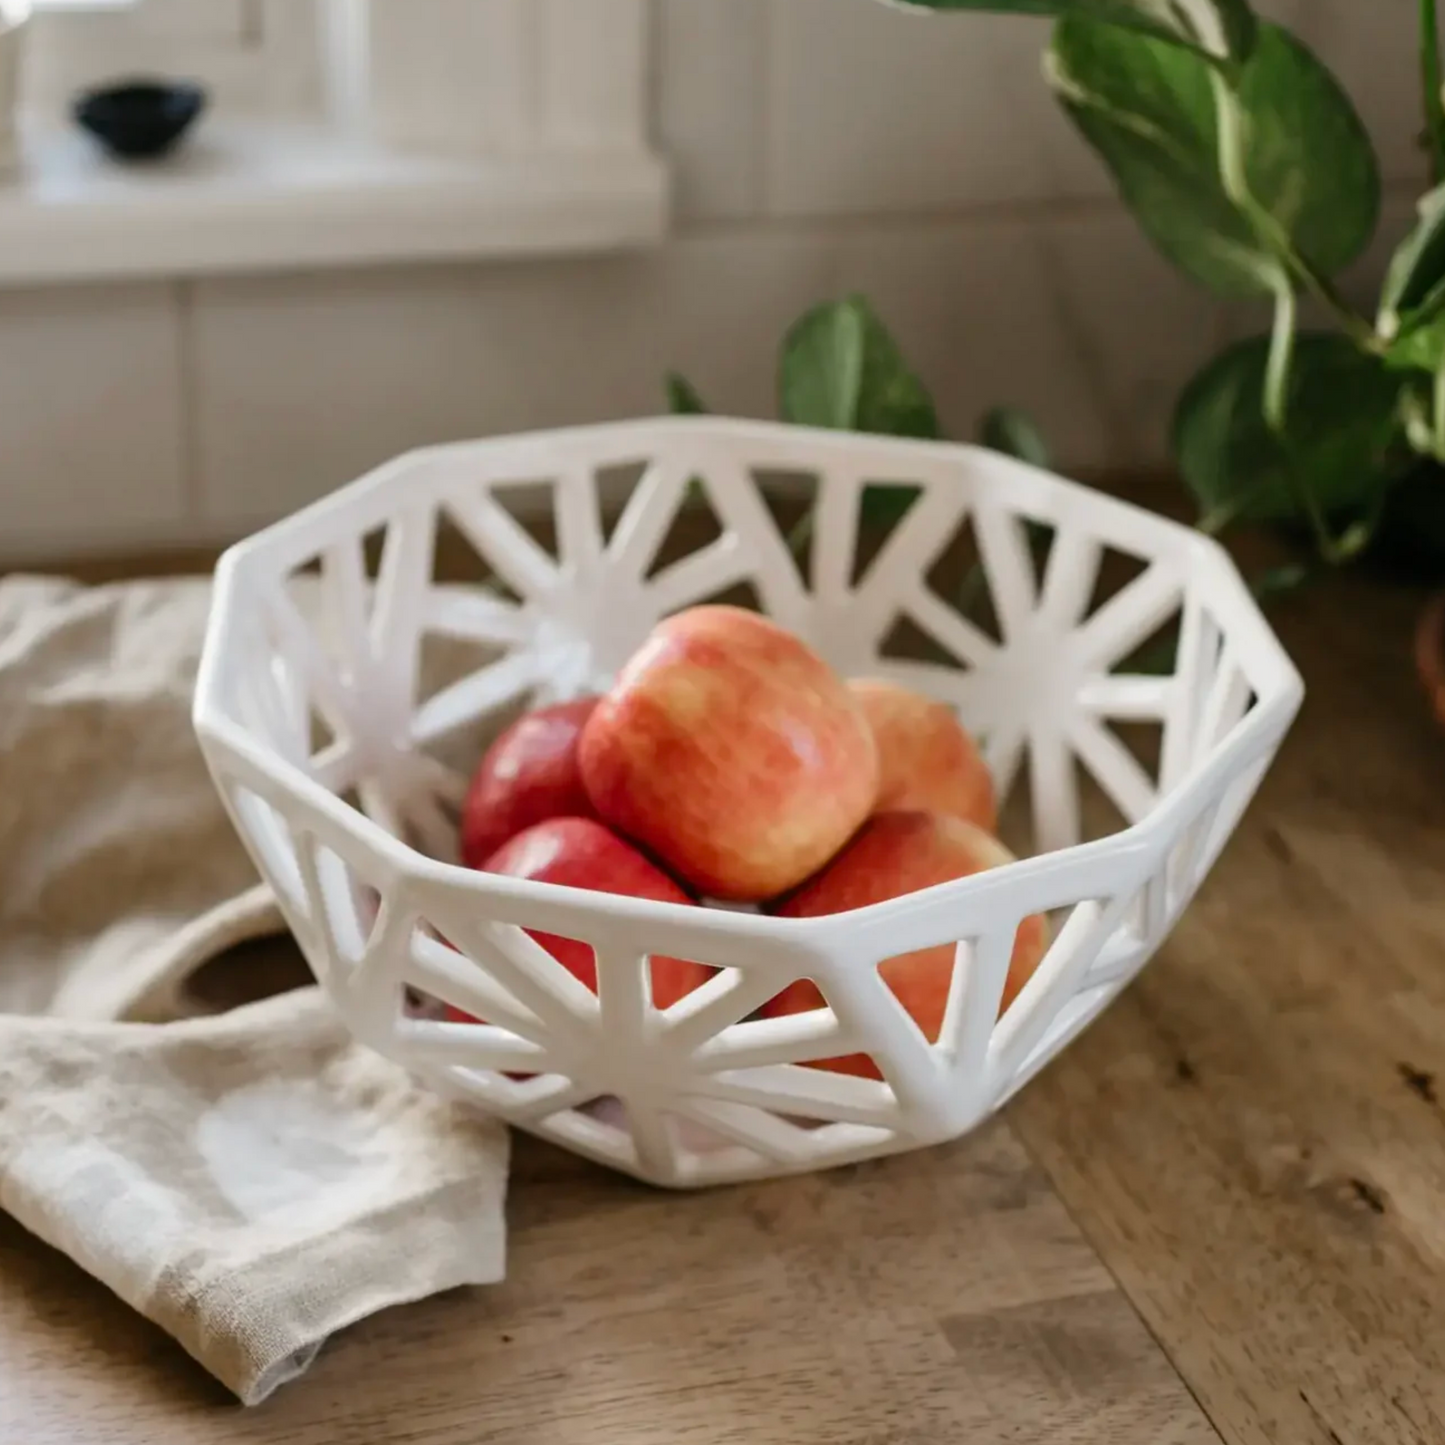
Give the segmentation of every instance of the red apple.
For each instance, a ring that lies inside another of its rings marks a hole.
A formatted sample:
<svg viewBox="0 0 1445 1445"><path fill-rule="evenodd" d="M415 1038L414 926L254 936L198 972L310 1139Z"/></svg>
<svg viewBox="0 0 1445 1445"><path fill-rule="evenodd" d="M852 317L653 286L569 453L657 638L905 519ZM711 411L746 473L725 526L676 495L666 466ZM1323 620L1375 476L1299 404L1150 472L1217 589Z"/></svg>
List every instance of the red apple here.
<svg viewBox="0 0 1445 1445"><path fill-rule="evenodd" d="M997 826L997 810L993 780L974 742L949 707L933 699L882 679L856 679L849 684L872 728L880 759L880 782L876 811L925 809L954 815L990 832Z"/></svg>
<svg viewBox="0 0 1445 1445"><path fill-rule="evenodd" d="M894 811L873 815L849 846L825 869L772 911L783 917L812 917L857 909L1014 861L1013 856L1003 845L975 825L946 814L917 811ZM880 964L880 975L931 1042L936 1042L943 1023L955 957L955 945L947 943L892 957ZM1006 1010L1036 969L1048 946L1048 928L1041 915L1027 917L1018 928L999 1013ZM788 1015L826 1006L822 994L810 980L798 980L763 1007L764 1017ZM882 1077L870 1056L860 1054L818 1062L813 1066L873 1078Z"/></svg>
<svg viewBox="0 0 1445 1445"><path fill-rule="evenodd" d="M861 709L842 680L801 640L756 613L711 604L684 611L660 623L599 704L583 731L579 762L588 794L601 817L635 840L701 893L718 899L752 901L776 895L802 882L841 847L872 810L878 779L876 748Z"/></svg>
<svg viewBox="0 0 1445 1445"><path fill-rule="evenodd" d="M677 903L693 901L672 879L605 826L589 818L563 817L537 824L512 838L487 860L482 871L602 892ZM713 974L713 969L698 963L656 955L651 960L653 1002L660 1009L672 1005ZM528 934L591 990L597 989L597 968L592 947L578 940L531 930ZM452 1009L448 1015L454 1020L471 1021L467 1014Z"/></svg>
<svg viewBox="0 0 1445 1445"><path fill-rule="evenodd" d="M594 816L577 764L577 747L582 729L599 700L595 697L585 697L528 713L503 732L485 753L473 777L462 811L460 852L464 864L481 869L498 848L522 830L551 818Z"/></svg>

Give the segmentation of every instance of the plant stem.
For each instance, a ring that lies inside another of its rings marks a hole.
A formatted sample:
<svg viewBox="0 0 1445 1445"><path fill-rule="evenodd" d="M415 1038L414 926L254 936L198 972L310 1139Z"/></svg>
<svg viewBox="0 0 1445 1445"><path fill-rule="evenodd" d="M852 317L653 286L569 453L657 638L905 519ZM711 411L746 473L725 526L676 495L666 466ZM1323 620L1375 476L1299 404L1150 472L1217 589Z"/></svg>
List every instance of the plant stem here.
<svg viewBox="0 0 1445 1445"><path fill-rule="evenodd" d="M1265 422L1280 447L1287 482L1301 512L1307 517L1321 558L1333 565L1354 558L1368 541L1373 527L1358 523L1351 525L1339 538L1334 535L1308 479L1297 464L1293 443L1287 428L1290 381L1296 334L1297 300L1291 278L1281 266L1275 280L1275 317L1266 369L1262 407Z"/></svg>
<svg viewBox="0 0 1445 1445"><path fill-rule="evenodd" d="M1421 456L1433 458L1435 451L1435 440L1433 424L1423 401L1414 389L1407 388L1401 395L1399 414L1403 424L1407 441L1412 450Z"/></svg>
<svg viewBox="0 0 1445 1445"><path fill-rule="evenodd" d="M1266 367L1263 402L1264 416L1267 424L1275 434L1282 437L1286 429L1290 381L1295 348L1297 313L1297 300L1291 278L1281 270L1275 286L1275 315Z"/></svg>
<svg viewBox="0 0 1445 1445"><path fill-rule="evenodd" d="M1445 95L1442 91L1439 26L1436 0L1420 0L1420 67L1425 124L1429 145L1432 183L1439 184L1445 177Z"/></svg>
<svg viewBox="0 0 1445 1445"><path fill-rule="evenodd" d="M1435 373L1433 389L1432 441L1432 453L1436 461L1445 461L1445 359Z"/></svg>

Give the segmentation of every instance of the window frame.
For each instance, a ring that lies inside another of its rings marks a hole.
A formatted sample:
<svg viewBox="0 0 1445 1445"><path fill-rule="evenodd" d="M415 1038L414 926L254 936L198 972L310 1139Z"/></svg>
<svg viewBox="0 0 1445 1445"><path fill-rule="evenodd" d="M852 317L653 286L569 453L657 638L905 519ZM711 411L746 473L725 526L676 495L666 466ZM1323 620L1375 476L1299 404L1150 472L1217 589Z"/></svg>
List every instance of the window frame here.
<svg viewBox="0 0 1445 1445"><path fill-rule="evenodd" d="M606 249L655 243L668 226L668 178L648 135L647 0L177 0L135 0L134 10L62 8L38 12L31 24L74 25L76 67L92 57L118 19L164 18L165 7L205 5L224 15L250 14L260 20L233 46L193 25L156 48L168 68L219 86L218 102L193 147L160 169L128 171L105 162L56 115L57 95L41 105L20 183L0 188L0 285L124 275L180 275L273 268Z"/></svg>

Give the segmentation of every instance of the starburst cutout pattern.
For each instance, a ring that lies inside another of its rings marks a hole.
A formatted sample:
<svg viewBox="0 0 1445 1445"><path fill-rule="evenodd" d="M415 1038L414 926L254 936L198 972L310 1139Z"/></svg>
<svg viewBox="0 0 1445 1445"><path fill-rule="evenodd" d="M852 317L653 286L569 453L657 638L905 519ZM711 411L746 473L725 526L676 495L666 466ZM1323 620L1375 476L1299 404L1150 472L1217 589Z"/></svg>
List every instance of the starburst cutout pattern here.
<svg viewBox="0 0 1445 1445"><path fill-rule="evenodd" d="M589 1157L661 1184L684 1187L819 1167L939 1141L970 1129L1052 1058L1129 982L1174 924L1245 809L1299 703L1300 683L1227 558L1190 531L1003 458L975 450L690 418L444 446L404 457L235 550L223 562L196 702L197 731L231 814L317 974L357 1036L445 1090ZM615 899L474 874L454 865L455 822L470 764L487 736L525 706L602 688L662 616L704 600L749 601L812 643L844 674L885 676L946 701L980 738L1001 792L1027 791L1034 860L850 915L806 921ZM878 964L901 951L951 948L953 981L938 1037L926 1037L889 991ZM648 982L651 952L710 964L714 975L682 1001L656 1009ZM1037 972L999 1017L1016 930L1035 915L1048 919L1049 945ZM533 939L538 931L579 941L596 956L595 993ZM816 986L820 1006L785 1018L757 1018L761 1005L799 978ZM876 487L907 488L886 529L861 520ZM457 555L473 565L466 581L448 575ZM816 1065L863 1059L851 1073Z"/></svg>

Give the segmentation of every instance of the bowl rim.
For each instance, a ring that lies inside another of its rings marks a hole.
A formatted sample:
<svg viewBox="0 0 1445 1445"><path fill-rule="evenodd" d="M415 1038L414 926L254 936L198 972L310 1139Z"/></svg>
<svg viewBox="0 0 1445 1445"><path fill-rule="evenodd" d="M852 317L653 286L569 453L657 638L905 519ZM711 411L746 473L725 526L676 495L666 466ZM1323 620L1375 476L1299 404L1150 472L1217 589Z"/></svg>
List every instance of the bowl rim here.
<svg viewBox="0 0 1445 1445"><path fill-rule="evenodd" d="M73 107L77 113L92 105L109 101L134 100L144 96L148 99L178 99L193 105L203 105L208 97L207 89L197 81L168 79L163 76L137 73L88 86L74 96Z"/></svg>
<svg viewBox="0 0 1445 1445"><path fill-rule="evenodd" d="M1097 871L1116 893L1124 864L1143 881L1179 822L1197 813L1199 800L1271 755L1304 700L1304 682L1227 552L1217 541L1192 528L1048 471L975 445L875 436L722 417L664 416L518 433L411 449L226 549L216 567L212 601L195 687L191 721L205 751L216 748L250 777L236 779L262 796L279 788L297 794L335 830L368 847L387 869L422 883L525 909L533 918L559 908L571 917L584 899L585 911L655 928L662 953L676 925L695 937L700 929L720 942L788 941L795 950L838 961L841 954L869 953L849 941L871 936L878 925L906 931L910 918L946 895L960 904L1024 905L1021 916L1078 901L1081 880ZM251 583L253 572L285 576L317 553L311 534L337 511L352 511L359 499L380 497L399 474L486 451L551 450L654 437L660 431L799 447L876 451L901 459L951 460L1006 470L1036 494L1088 492L1091 505L1146 522L1208 576L1233 624L1230 635L1260 675L1272 676L1268 695L1256 685L1257 705L1136 822L1105 835L857 909L809 918L790 918L630 897L482 872L427 856L321 785L296 765L258 743L223 707L222 664L229 658L238 592ZM1050 904L1049 882L1057 883L1058 903ZM557 933L569 932L559 911ZM549 929L546 921L518 926Z"/></svg>

